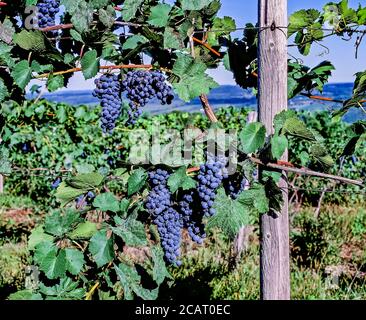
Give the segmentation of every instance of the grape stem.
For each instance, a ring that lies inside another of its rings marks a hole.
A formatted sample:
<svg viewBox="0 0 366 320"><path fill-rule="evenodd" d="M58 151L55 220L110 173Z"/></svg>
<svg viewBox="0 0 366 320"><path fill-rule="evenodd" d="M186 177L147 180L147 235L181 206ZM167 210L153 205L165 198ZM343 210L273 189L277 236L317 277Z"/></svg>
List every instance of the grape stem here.
<svg viewBox="0 0 366 320"><path fill-rule="evenodd" d="M213 123L217 123L218 121L218 120L210 104L209 103L208 98L206 94L201 94L200 97L199 97L204 110L206 115L210 121L211 122Z"/></svg>
<svg viewBox="0 0 366 320"><path fill-rule="evenodd" d="M365 186L363 181L351 179L340 176L333 175L319 172L315 171L305 168L297 168L289 166L282 165L274 163L265 163L261 161L261 160L254 157L250 157L249 159L254 163L260 165L270 168L284 171L296 173L301 175L305 175L323 178L343 182L343 183L355 185L364 188Z"/></svg>
<svg viewBox="0 0 366 320"><path fill-rule="evenodd" d="M221 54L210 46L210 45L205 42L198 39L194 37L192 37L192 40L195 42L200 44L206 48L214 54L220 58L221 58Z"/></svg>

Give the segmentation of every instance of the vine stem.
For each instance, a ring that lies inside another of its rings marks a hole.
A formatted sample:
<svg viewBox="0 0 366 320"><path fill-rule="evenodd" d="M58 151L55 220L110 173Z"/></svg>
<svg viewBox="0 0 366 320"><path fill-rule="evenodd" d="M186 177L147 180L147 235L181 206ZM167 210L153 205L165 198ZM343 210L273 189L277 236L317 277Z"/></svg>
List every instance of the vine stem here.
<svg viewBox="0 0 366 320"><path fill-rule="evenodd" d="M192 37L192 39L193 41L202 45L214 54L220 58L221 58L221 54L210 46L210 45L205 42L198 39L194 37Z"/></svg>
<svg viewBox="0 0 366 320"><path fill-rule="evenodd" d="M99 281L97 281L93 287L91 289L86 295L85 301L86 300L91 300L92 296L93 295L95 291L100 285Z"/></svg>
<svg viewBox="0 0 366 320"><path fill-rule="evenodd" d="M118 65L104 66L100 66L100 70L106 70L125 69L130 69L137 68L150 69L154 67L151 65L139 65L131 64L129 65ZM78 72L82 71L82 68L78 67L77 68L67 69L69 70L60 71L52 73L46 73L39 75L34 78L38 79L41 78L45 78L49 76L51 74L55 76L57 75L61 75L65 74Z"/></svg>
<svg viewBox="0 0 366 320"><path fill-rule="evenodd" d="M66 24L62 24L37 29L43 32L56 31L56 30L71 29L74 27L74 24L70 23ZM141 27L142 25L134 23L119 21L114 21L114 25L123 26ZM94 25L98 23L97 22L93 22L90 24Z"/></svg>
<svg viewBox="0 0 366 320"><path fill-rule="evenodd" d="M364 188L365 186L363 181L351 179L340 176L333 175L319 172L315 171L305 168L299 168L272 163L265 163L261 161L261 160L254 157L249 158L253 163L270 168L284 171L288 172L292 172L301 175L305 175L323 178L337 181L358 186Z"/></svg>
<svg viewBox="0 0 366 320"><path fill-rule="evenodd" d="M200 98L201 103L204 109L206 115L210 121L210 122L215 123L219 122L210 104L209 103L207 95L203 94L201 94L199 98Z"/></svg>
<svg viewBox="0 0 366 320"><path fill-rule="evenodd" d="M314 100L318 100L331 102L340 103L345 103L345 101L341 100L334 99L329 97L318 96L305 93L301 93L301 95L309 98ZM366 100L360 100L359 103L366 103Z"/></svg>

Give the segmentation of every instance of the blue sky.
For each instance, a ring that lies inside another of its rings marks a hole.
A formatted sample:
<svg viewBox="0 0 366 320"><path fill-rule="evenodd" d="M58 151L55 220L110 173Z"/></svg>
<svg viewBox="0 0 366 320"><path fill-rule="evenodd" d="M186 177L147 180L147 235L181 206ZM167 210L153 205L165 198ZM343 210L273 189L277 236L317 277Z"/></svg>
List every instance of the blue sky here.
<svg viewBox="0 0 366 320"><path fill-rule="evenodd" d="M306 65L313 66L324 60L329 60L333 62L336 68L330 82L353 82L355 72L366 70L366 38L359 50L359 56L357 60L355 58L355 52L354 48L355 40L345 41L335 36L323 41L322 44L328 47L331 53L325 55L325 49L319 45L314 45L308 57L303 58L298 52L296 48L290 48L290 53L302 59ZM255 23L257 20L257 0L221 0L222 6L219 15L222 16L228 15L234 18L238 27L243 26L249 22ZM288 13L290 14L297 10L311 8L321 9L330 0L288 0ZM79 72L71 80L68 88L74 90L81 89L85 89L93 87L93 80L85 81ZM222 68L209 73L221 84L234 84L231 73L226 71ZM350 5L355 8L360 4L366 6L366 0L349 0ZM242 32L238 32L239 38Z"/></svg>

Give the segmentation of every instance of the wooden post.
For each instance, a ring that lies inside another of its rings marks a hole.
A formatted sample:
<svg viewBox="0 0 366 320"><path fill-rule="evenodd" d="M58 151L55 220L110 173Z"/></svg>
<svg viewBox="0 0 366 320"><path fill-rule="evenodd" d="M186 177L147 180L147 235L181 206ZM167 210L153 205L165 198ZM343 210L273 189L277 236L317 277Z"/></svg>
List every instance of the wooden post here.
<svg viewBox="0 0 366 320"><path fill-rule="evenodd" d="M287 108L287 28L277 28L287 26L287 0L259 0L259 26L258 65L259 72L258 85L258 113L259 121L265 125L268 134L273 134L273 119L276 114ZM282 179L279 186L284 187L284 205L281 212L270 212L262 216L260 221L261 239L260 269L261 293L261 299L268 300L290 300L289 254L289 231L287 181ZM283 159L287 161L287 152Z"/></svg>

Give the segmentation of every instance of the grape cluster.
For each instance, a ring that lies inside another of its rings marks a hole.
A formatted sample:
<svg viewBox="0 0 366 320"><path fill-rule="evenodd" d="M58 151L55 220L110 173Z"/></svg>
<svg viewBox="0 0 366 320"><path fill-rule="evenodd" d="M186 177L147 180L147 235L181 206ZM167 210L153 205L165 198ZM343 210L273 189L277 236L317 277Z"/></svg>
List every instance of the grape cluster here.
<svg viewBox="0 0 366 320"><path fill-rule="evenodd" d="M37 3L38 11L38 22L39 28L43 28L53 26L55 25L55 20L56 14L60 11L59 6L60 8L60 0L42 0ZM52 34L57 34L57 31L53 31Z"/></svg>
<svg viewBox="0 0 366 320"><path fill-rule="evenodd" d="M95 194L92 192L90 191L85 194L83 194L76 198L76 208L78 209L82 209L86 206L84 205L90 205L94 199L95 198Z"/></svg>
<svg viewBox="0 0 366 320"><path fill-rule="evenodd" d="M184 224L187 229L190 236L193 241L199 244L202 244L203 240L206 236L204 230L204 226L202 223L202 215L199 214L199 208L196 208L195 203L199 202L195 200L195 194L192 190L187 193L183 193L182 199L179 203L180 212L182 213Z"/></svg>
<svg viewBox="0 0 366 320"><path fill-rule="evenodd" d="M129 105L130 109L128 112L129 119L128 120L128 124L135 124L137 119L142 115L142 109L151 99L156 98L164 105L167 104L171 104L174 97L172 89L166 82L165 76L159 71L140 71L129 71L122 83L122 91L127 91L127 97L130 101Z"/></svg>
<svg viewBox="0 0 366 320"><path fill-rule="evenodd" d="M31 147L29 142L25 142L27 143L23 143L21 146L21 149L23 153L29 153L31 151Z"/></svg>
<svg viewBox="0 0 366 320"><path fill-rule="evenodd" d="M183 226L183 221L180 214L172 207L171 194L167 186L167 182L169 175L167 171L159 169L149 173L149 179L152 189L147 198L146 207L153 218L153 222L157 225L159 234L161 238L161 242L167 262L178 266L182 264L178 259L180 255L181 233Z"/></svg>
<svg viewBox="0 0 366 320"><path fill-rule="evenodd" d="M121 113L122 104L121 93L121 87L118 75L108 74L103 74L100 78L95 80L96 89L93 92L93 96L98 97L101 101L102 108L101 125L102 129L104 133L111 133L115 127L116 122Z"/></svg>
<svg viewBox="0 0 366 320"><path fill-rule="evenodd" d="M249 182L245 177L241 177L237 175L234 175L228 179L224 182L224 186L230 197L235 200L239 195L242 191L243 191L249 186Z"/></svg>
<svg viewBox="0 0 366 320"><path fill-rule="evenodd" d="M62 182L61 178L58 177L51 185L52 190L53 189L57 189L58 187L61 183Z"/></svg>
<svg viewBox="0 0 366 320"><path fill-rule="evenodd" d="M226 157L222 156L215 156L209 155L206 163L200 166L200 171L198 177L199 184L198 189L198 194L200 198L203 211L203 214L207 217L213 216L217 212L213 207L214 201L216 197L216 192L223 180L228 178L228 173L225 167L227 162Z"/></svg>

